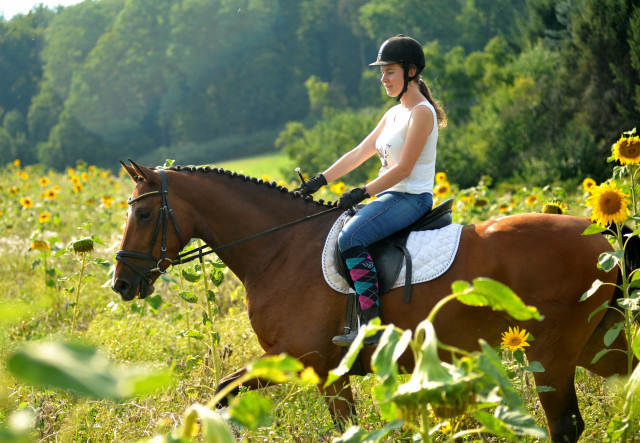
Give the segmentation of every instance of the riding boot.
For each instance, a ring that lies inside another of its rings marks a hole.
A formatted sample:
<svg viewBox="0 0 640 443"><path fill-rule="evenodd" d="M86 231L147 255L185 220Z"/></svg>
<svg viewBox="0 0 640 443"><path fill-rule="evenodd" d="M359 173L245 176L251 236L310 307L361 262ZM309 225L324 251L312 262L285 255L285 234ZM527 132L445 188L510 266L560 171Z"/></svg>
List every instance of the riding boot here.
<svg viewBox="0 0 640 443"><path fill-rule="evenodd" d="M360 325L366 325L372 319L380 316L378 289L378 277L376 269L372 259L365 247L359 246L355 246L343 252L342 254L354 286L360 307ZM359 331L355 330L350 333L336 336L332 340L333 343L340 346L349 346L354 341ZM378 331L372 336L364 338L364 346L377 346L382 331Z"/></svg>

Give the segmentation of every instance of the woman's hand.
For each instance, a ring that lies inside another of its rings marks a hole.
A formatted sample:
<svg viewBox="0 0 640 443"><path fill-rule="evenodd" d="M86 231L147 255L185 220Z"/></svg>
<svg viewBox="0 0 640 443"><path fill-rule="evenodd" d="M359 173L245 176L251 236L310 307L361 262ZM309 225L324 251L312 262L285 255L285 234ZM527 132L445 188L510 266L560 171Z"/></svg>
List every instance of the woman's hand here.
<svg viewBox="0 0 640 443"><path fill-rule="evenodd" d="M339 208L346 211L366 199L370 197L366 190L364 186L362 187L353 189L349 191L343 193L340 198L338 205Z"/></svg>
<svg viewBox="0 0 640 443"><path fill-rule="evenodd" d="M299 192L305 197L310 195L316 192L323 186L327 185L327 181L322 173L311 178L305 182L299 187L293 190L295 192Z"/></svg>

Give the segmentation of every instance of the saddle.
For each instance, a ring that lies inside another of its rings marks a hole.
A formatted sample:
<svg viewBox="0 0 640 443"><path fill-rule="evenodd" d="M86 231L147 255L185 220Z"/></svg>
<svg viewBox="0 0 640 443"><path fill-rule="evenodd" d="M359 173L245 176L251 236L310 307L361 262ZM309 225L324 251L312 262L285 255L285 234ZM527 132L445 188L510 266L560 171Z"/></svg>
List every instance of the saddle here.
<svg viewBox="0 0 640 443"><path fill-rule="evenodd" d="M388 292L394 285L402 268L403 260L406 264L406 270L404 298L404 302L409 303L411 296L412 266L411 256L406 246L409 235L415 231L423 231L443 228L452 223L452 209L453 199L449 199L433 209L411 225L367 247L378 272L379 289L380 295ZM338 248L335 249L337 269L353 289L353 283Z"/></svg>

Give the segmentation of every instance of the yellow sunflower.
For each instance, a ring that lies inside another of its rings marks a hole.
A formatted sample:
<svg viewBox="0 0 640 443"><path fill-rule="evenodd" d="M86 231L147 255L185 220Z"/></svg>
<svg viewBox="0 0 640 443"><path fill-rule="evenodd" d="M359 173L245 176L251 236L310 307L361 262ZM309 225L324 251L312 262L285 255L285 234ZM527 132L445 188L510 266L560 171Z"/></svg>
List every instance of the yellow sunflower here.
<svg viewBox="0 0 640 443"><path fill-rule="evenodd" d="M44 223L48 222L51 218L51 214L48 212L44 212L39 215L39 221L40 223Z"/></svg>
<svg viewBox="0 0 640 443"><path fill-rule="evenodd" d="M44 192L44 198L49 200L53 200L56 198L57 194L57 193L54 189L50 189Z"/></svg>
<svg viewBox="0 0 640 443"><path fill-rule="evenodd" d="M526 199L526 204L530 206L534 205L537 201L538 199L538 195L536 194L530 194Z"/></svg>
<svg viewBox="0 0 640 443"><path fill-rule="evenodd" d="M449 193L450 189L450 183L446 181L444 181L437 185L435 189L434 188L435 196L438 197L443 197L447 195Z"/></svg>
<svg viewBox="0 0 640 443"><path fill-rule="evenodd" d="M511 208L509 204L503 203L498 206L498 211L501 213L505 213L511 210Z"/></svg>
<svg viewBox="0 0 640 443"><path fill-rule="evenodd" d="M623 165L640 164L640 136L628 137L624 137L624 136L614 144L612 148L614 159L618 161Z"/></svg>
<svg viewBox="0 0 640 443"><path fill-rule="evenodd" d="M527 340L530 334L524 329L520 330L518 326L514 328L509 327L508 332L504 332L502 335L501 349L508 349L512 351L524 350L524 347L530 346Z"/></svg>
<svg viewBox="0 0 640 443"><path fill-rule="evenodd" d="M334 193L337 194L341 194L345 192L346 190L346 185L342 182L340 181L330 186L330 190Z"/></svg>
<svg viewBox="0 0 640 443"><path fill-rule="evenodd" d="M9 189L8 191L11 196L14 196L18 194L19 190L19 188L15 186L14 186L10 188Z"/></svg>
<svg viewBox="0 0 640 443"><path fill-rule="evenodd" d="M106 195L102 197L101 200L102 203L105 208L110 208L112 203L113 203L114 199L113 197L109 195Z"/></svg>
<svg viewBox="0 0 640 443"><path fill-rule="evenodd" d="M75 183L73 187L73 191L74 193L78 193L83 190L83 185L80 183Z"/></svg>
<svg viewBox="0 0 640 443"><path fill-rule="evenodd" d="M20 204L25 208L32 208L33 206L33 200L29 197L22 197L20 200Z"/></svg>
<svg viewBox="0 0 640 443"><path fill-rule="evenodd" d="M33 240L31 244L31 249L34 250L50 250L50 246L48 242L44 240Z"/></svg>
<svg viewBox="0 0 640 443"><path fill-rule="evenodd" d="M435 176L435 181L438 185L447 181L447 177L446 173L442 172L438 172Z"/></svg>
<svg viewBox="0 0 640 443"><path fill-rule="evenodd" d="M614 181L609 183L604 183L600 186L595 186L591 188L591 196L588 197L586 202L587 206L592 208L591 220L601 226L605 227L612 223L620 223L625 221L629 215L628 206L629 202L627 198L629 195L622 192L617 186Z"/></svg>
<svg viewBox="0 0 640 443"><path fill-rule="evenodd" d="M40 186L45 187L49 185L50 181L51 180L47 177L42 177L38 180L40 185Z"/></svg>
<svg viewBox="0 0 640 443"><path fill-rule="evenodd" d="M588 177L584 179L582 183L583 190L590 193L593 186L596 186L596 183L594 179Z"/></svg>
<svg viewBox="0 0 640 443"><path fill-rule="evenodd" d="M567 210L567 206L564 202L557 200L552 200L545 203L542 209L542 213L555 214L563 214Z"/></svg>
<svg viewBox="0 0 640 443"><path fill-rule="evenodd" d="M15 159L13 162L13 166L17 168L18 167L19 167L21 163L19 159Z"/></svg>

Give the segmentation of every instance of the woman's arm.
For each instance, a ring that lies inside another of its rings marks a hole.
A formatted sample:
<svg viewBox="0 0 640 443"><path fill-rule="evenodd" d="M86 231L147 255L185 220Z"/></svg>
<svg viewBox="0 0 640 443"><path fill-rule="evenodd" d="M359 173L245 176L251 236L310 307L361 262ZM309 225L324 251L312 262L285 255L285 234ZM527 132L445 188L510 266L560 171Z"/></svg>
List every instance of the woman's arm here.
<svg viewBox="0 0 640 443"><path fill-rule="evenodd" d="M424 147L429 136L432 132L434 128L434 119L431 110L425 106L418 106L413 111L408 124L407 134L398 163L390 168L388 172L372 181L366 185L366 191L371 196L382 192L398 183L410 175Z"/></svg>
<svg viewBox="0 0 640 443"><path fill-rule="evenodd" d="M386 114L380 121L376 127L360 144L337 160L334 164L324 171L323 174L327 182L331 182L338 179L355 169L376 153L375 142L383 129L386 119Z"/></svg>

